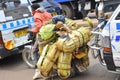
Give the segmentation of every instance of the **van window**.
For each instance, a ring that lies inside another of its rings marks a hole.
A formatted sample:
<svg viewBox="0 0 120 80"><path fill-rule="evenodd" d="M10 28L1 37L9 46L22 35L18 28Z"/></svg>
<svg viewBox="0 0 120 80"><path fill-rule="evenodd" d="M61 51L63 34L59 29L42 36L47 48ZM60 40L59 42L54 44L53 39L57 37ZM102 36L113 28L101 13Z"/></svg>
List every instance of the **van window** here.
<svg viewBox="0 0 120 80"><path fill-rule="evenodd" d="M22 5L22 6L25 5L23 6L28 6L28 4L27 0L26 1L24 0L25 1L21 0L0 0L0 4L2 9L8 9L6 10L11 9L13 9Z"/></svg>
<svg viewBox="0 0 120 80"><path fill-rule="evenodd" d="M115 20L120 20L120 11L119 14L116 16Z"/></svg>
<svg viewBox="0 0 120 80"><path fill-rule="evenodd" d="M12 20L22 19L23 18L32 16L31 15L31 13L29 9L28 8L29 4L28 4L26 0L26 2L23 0L2 0L1 7L2 10L4 10L5 18L6 16L7 21Z"/></svg>

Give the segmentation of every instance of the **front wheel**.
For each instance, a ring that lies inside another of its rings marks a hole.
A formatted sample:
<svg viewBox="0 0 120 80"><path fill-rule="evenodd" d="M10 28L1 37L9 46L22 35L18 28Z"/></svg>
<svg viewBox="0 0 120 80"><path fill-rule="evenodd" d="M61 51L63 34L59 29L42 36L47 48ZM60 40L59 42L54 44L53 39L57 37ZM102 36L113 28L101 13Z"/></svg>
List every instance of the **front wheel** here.
<svg viewBox="0 0 120 80"><path fill-rule="evenodd" d="M25 48L22 53L22 57L25 63L31 68L35 68L36 67L33 61L33 57L31 53L29 52L31 52L31 48Z"/></svg>

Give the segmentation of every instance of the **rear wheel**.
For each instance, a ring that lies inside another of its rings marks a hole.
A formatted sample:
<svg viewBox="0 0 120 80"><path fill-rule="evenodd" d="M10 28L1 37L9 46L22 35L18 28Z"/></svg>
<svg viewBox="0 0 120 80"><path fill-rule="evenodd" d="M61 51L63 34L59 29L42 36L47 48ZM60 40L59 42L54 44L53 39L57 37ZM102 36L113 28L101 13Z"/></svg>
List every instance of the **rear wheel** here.
<svg viewBox="0 0 120 80"><path fill-rule="evenodd" d="M74 66L73 65L71 69L71 73L69 77L70 78L75 77L75 76L77 73L77 68Z"/></svg>
<svg viewBox="0 0 120 80"><path fill-rule="evenodd" d="M68 5L62 4L62 14L63 14L68 18L69 18L73 19L74 17L74 11L70 5Z"/></svg>
<svg viewBox="0 0 120 80"><path fill-rule="evenodd" d="M78 69L76 67L74 62L72 60L72 64L71 73L69 77L69 78L74 77L75 77L75 75L79 73Z"/></svg>

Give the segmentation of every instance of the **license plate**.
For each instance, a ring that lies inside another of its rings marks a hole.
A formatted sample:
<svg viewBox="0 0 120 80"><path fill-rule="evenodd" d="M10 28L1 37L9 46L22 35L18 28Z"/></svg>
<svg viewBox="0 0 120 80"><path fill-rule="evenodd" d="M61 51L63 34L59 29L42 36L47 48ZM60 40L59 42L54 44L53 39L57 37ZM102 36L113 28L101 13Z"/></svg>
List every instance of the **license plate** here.
<svg viewBox="0 0 120 80"><path fill-rule="evenodd" d="M26 35L28 31L28 29L25 29L21 30L14 32L15 37L20 37Z"/></svg>
<svg viewBox="0 0 120 80"><path fill-rule="evenodd" d="M52 12L52 16L56 16L58 14L56 12Z"/></svg>

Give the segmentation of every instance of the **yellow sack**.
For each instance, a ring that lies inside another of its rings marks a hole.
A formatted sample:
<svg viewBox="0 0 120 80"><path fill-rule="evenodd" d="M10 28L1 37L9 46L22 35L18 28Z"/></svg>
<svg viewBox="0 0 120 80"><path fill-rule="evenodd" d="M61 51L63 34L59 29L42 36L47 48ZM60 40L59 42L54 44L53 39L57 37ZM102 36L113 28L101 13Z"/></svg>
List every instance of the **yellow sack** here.
<svg viewBox="0 0 120 80"><path fill-rule="evenodd" d="M82 46L84 45L82 44L87 44L87 43L90 39L90 34L91 36L90 32L91 32L89 28L85 27L83 27L79 28L76 32L76 30L73 30L71 34L68 33L68 36L70 37L63 38L59 37L61 38L58 38L57 42L56 42L58 49L64 52L69 53L70 53L74 51L78 48Z"/></svg>
<svg viewBox="0 0 120 80"><path fill-rule="evenodd" d="M49 24L42 26L42 27L39 32L38 34L38 38L39 37L43 40L47 40L51 38L55 33L53 30L55 28L55 24Z"/></svg>
<svg viewBox="0 0 120 80"><path fill-rule="evenodd" d="M59 54L59 50L57 50L57 46L55 44L49 45L51 44L45 46L39 59L37 65L38 69L40 69L42 76L47 77L51 75L50 73L56 60L57 59Z"/></svg>
<svg viewBox="0 0 120 80"><path fill-rule="evenodd" d="M57 66L58 70L57 71L59 76L63 79L65 79L69 77L71 72L71 63L72 57L72 53L67 53L61 52L58 58L58 65Z"/></svg>

